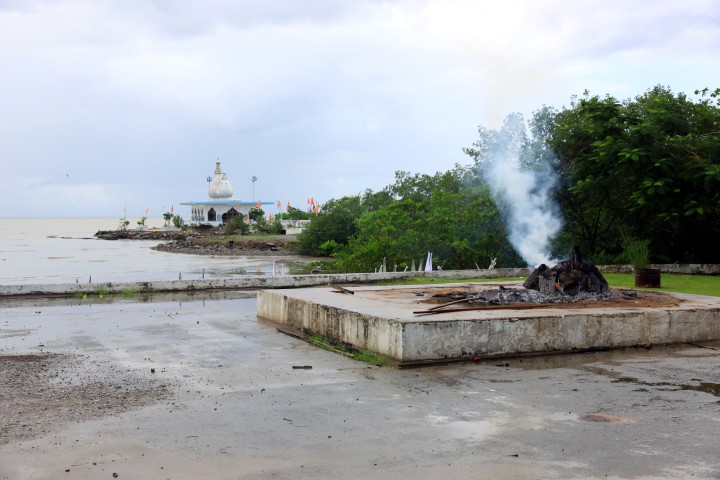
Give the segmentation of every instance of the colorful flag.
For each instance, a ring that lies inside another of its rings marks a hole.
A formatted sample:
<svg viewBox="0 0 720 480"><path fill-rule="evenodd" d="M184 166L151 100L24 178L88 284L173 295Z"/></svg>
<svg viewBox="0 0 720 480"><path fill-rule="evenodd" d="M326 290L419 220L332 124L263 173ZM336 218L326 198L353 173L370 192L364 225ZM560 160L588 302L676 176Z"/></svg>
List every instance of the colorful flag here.
<svg viewBox="0 0 720 480"><path fill-rule="evenodd" d="M281 208L281 202L279 199L277 202L277 209L280 210Z"/></svg>
<svg viewBox="0 0 720 480"><path fill-rule="evenodd" d="M175 205L171 206L171 208L170 213L174 213L174 206Z"/></svg>
<svg viewBox="0 0 720 480"><path fill-rule="evenodd" d="M145 211L144 215L147 216L149 211L149 207L147 207Z"/></svg>
<svg viewBox="0 0 720 480"><path fill-rule="evenodd" d="M261 202L259 199L256 206L258 207L256 208L261 208Z"/></svg>

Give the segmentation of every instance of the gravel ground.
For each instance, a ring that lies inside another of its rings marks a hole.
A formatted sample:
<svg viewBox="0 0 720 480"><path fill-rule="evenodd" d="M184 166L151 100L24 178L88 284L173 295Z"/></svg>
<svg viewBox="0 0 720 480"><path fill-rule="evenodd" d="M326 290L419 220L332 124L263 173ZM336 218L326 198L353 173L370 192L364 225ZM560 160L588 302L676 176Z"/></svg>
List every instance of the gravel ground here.
<svg viewBox="0 0 720 480"><path fill-rule="evenodd" d="M106 360L97 359L93 361L81 355L57 354L0 355L0 445L26 440L47 434L68 424L121 413L158 402L171 397L171 391L167 385L155 379L144 377L133 371L116 367Z"/></svg>

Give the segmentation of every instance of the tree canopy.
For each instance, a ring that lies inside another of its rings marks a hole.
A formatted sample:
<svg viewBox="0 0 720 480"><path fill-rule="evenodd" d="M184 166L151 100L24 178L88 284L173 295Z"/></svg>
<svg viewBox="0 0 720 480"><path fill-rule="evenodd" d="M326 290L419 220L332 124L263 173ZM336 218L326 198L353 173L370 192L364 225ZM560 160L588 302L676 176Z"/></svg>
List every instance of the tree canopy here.
<svg viewBox="0 0 720 480"><path fill-rule="evenodd" d="M557 156L559 168L563 176L565 188L558 191L558 197L572 234L591 252L619 252L621 238L628 235L651 240L651 248L657 260L692 262L718 261L717 245L720 238L720 110L717 103L718 91L712 93L702 92L699 101L693 102L684 94L673 94L668 88L656 87L634 99L621 102L612 97L585 96L569 108L558 113L553 131L548 143Z"/></svg>
<svg viewBox="0 0 720 480"><path fill-rule="evenodd" d="M507 204L487 179L492 161L514 162L509 170L520 169L536 174L552 172L552 196L542 208L561 218L564 226L552 241L553 254L561 257L575 244L596 263L623 263L623 238L648 239L653 262L720 262L720 106L720 89L697 91L695 100L659 85L634 98L620 101L610 96L575 96L567 108L542 107L526 122L520 114L510 114L498 131L479 127L477 141L464 150L475 162L431 175L397 171L394 183L377 192L367 191L362 194L329 200L298 239L301 251L315 255L332 255L342 270L373 270L386 258L388 267L403 268L433 251L434 263L449 268L474 268L476 264L486 266L490 258L498 257L498 266L524 266L515 237L511 246L509 207L524 208ZM532 184L530 195L539 187ZM524 187L510 184L509 189Z"/></svg>

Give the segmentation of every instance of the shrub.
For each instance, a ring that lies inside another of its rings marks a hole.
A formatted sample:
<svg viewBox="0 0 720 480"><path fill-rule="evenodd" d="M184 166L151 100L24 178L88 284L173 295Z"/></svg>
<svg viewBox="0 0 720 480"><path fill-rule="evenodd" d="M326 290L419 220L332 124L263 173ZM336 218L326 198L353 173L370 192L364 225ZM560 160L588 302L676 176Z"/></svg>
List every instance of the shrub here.
<svg viewBox="0 0 720 480"><path fill-rule="evenodd" d="M224 228L225 233L229 235L237 232L243 235L247 235L250 231L250 226L247 224L242 216L237 216L230 219L229 221L225 223Z"/></svg>

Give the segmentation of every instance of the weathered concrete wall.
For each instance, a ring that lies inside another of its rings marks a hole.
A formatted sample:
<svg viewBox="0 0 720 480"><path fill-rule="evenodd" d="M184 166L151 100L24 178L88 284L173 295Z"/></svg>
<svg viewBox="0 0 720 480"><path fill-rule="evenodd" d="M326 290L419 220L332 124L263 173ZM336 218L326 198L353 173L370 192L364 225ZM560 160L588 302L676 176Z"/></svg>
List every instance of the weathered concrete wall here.
<svg viewBox="0 0 720 480"><path fill-rule="evenodd" d="M223 289L291 288L321 285L332 283L342 284L351 283L373 283L411 277L424 277L452 279L513 277L526 277L531 271L526 268L499 268L491 270L453 270L426 272L351 273L347 274L294 275L274 276L261 276L215 279L133 282L78 284L50 284L0 285L0 296L25 295L74 295L78 293L93 293L99 291L118 293L124 290L130 290L138 292L178 292L200 290ZM659 268L665 273L702 274L720 274L720 265L708 264L698 264L682 265L668 264L666 265L651 265L650 268ZM632 273L631 266L599 266L600 271L607 272Z"/></svg>
<svg viewBox="0 0 720 480"><path fill-rule="evenodd" d="M523 310L463 311L444 314L443 318L419 317L411 312L418 307L411 287L366 286L354 288L354 295L341 295L328 288L259 292L257 305L258 317L312 333L316 333L388 356L403 363L410 363L525 354L536 354L641 345L650 345L720 340L720 298L694 295L664 294L682 299L680 305L665 307L640 307L624 306L581 308L546 308L534 310ZM441 285L425 286L424 297L431 295L433 290Z"/></svg>
<svg viewBox="0 0 720 480"><path fill-rule="evenodd" d="M135 282L68 284L0 285L0 296L23 295L71 295L102 291L116 293L128 290L139 292L150 292L187 291L217 289L291 288L324 285L330 283L344 284L349 283L373 283L411 277L426 277L450 279L516 277L527 276L528 269L495 269L493 270L456 270L425 272L369 273L302 275L262 276L214 279Z"/></svg>
<svg viewBox="0 0 720 480"><path fill-rule="evenodd" d="M549 316L530 318L498 318L489 320L428 322L406 324L403 333L403 346L402 357L394 357L403 362L416 362L484 356L499 356L533 353L569 352L577 350L706 341L720 339L720 309L703 311L654 309L646 311L604 312L589 311L581 314Z"/></svg>
<svg viewBox="0 0 720 480"><path fill-rule="evenodd" d="M391 358L402 359L402 347L403 331L401 323L348 309L335 307L301 299L290 297L279 292L259 291L257 297L257 313L259 318L267 319L294 329L317 334L364 349L376 352ZM346 297L348 301L355 300L351 297Z"/></svg>

